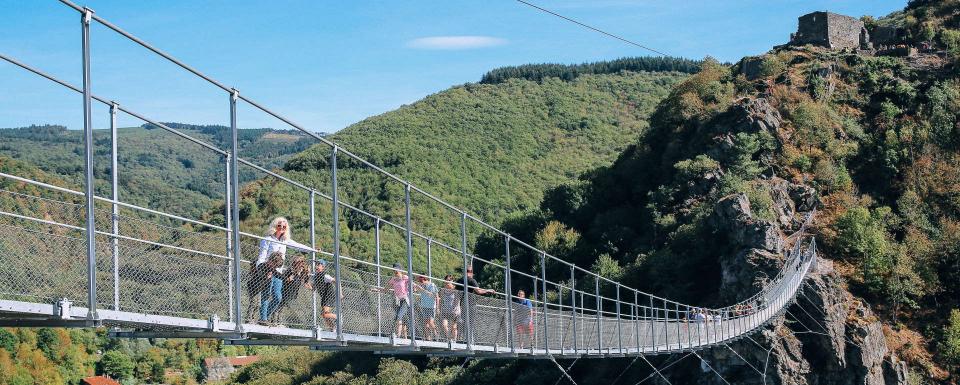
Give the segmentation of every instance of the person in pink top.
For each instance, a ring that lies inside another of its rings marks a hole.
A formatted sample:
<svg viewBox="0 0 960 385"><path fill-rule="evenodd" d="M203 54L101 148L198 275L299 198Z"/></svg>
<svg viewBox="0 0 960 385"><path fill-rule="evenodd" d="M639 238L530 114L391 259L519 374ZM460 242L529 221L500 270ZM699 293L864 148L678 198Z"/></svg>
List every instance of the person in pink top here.
<svg viewBox="0 0 960 385"><path fill-rule="evenodd" d="M409 277L401 271L402 267L400 264L393 264L394 275L386 283L385 287L378 290L382 292L392 292L394 296L395 322L395 336L407 336L407 330L406 325L413 325L410 319L410 287L411 283ZM414 287L422 290L419 284L413 283Z"/></svg>

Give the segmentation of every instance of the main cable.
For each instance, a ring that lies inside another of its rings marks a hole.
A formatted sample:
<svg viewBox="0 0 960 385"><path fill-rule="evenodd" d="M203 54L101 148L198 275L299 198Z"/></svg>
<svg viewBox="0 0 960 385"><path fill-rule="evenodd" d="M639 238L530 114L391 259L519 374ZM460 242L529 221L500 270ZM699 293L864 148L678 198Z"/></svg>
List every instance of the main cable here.
<svg viewBox="0 0 960 385"><path fill-rule="evenodd" d="M555 16L583 27L613 38L634 46L653 52L665 57L670 56L657 50L617 35L586 24L566 16L557 13L524 0L515 0L518 2L554 16Z"/></svg>
<svg viewBox="0 0 960 385"><path fill-rule="evenodd" d="M720 378L725 384L730 385L732 385L716 370L701 356L695 351L692 351L693 354L698 357L703 364L704 364Z"/></svg>

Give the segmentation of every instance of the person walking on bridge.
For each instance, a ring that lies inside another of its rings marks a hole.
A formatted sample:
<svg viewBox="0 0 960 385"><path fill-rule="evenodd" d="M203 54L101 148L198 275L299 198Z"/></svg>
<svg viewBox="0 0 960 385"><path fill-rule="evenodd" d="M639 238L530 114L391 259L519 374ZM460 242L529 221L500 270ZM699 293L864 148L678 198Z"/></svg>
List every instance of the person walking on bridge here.
<svg viewBox="0 0 960 385"><path fill-rule="evenodd" d="M310 272L304 257L298 255L293 258L290 268L286 270L283 276L282 298L276 309L271 316L274 319L273 324L279 324L279 319L283 317L283 313L298 299L301 287L311 288L310 280ZM294 313L295 316L299 316L299 313ZM302 319L298 323L303 324Z"/></svg>
<svg viewBox="0 0 960 385"><path fill-rule="evenodd" d="M333 312L333 308L336 304L337 289L336 288L336 279L326 272L327 261L323 259L319 259L316 263L316 269L313 282L313 289L317 291L317 296L319 300L321 308L321 316L325 323L331 330L335 330L336 325L337 315L341 310L337 308L337 313ZM340 292L340 299L345 297Z"/></svg>
<svg viewBox="0 0 960 385"><path fill-rule="evenodd" d="M453 275L445 275L443 288L440 289L440 316L442 321L442 325L446 334L448 341L453 342L458 340L458 324L461 323L461 291L455 288Z"/></svg>
<svg viewBox="0 0 960 385"><path fill-rule="evenodd" d="M467 284L467 291L479 296L485 296L489 294L496 292L492 289L481 288L474 275L474 271L472 267L468 267L465 273ZM475 325L478 318L477 306L479 301L474 299L470 299L468 305L465 309L470 320L474 321L473 325ZM462 276L457 282L463 282ZM503 320L501 320L501 330L503 326ZM463 299L467 299L465 295Z"/></svg>
<svg viewBox="0 0 960 385"><path fill-rule="evenodd" d="M272 220L265 239L261 240L259 246L259 254L254 267L258 267L268 261L270 255L277 252L285 259L287 246L310 251L310 247L297 242L291 239L291 233L288 220L283 217L277 217ZM283 296L283 275L285 268L281 266L276 268L269 282L260 292L260 317L258 323L266 325L271 315L279 305Z"/></svg>
<svg viewBox="0 0 960 385"><path fill-rule="evenodd" d="M402 266L396 262L393 266L394 274L386 283L385 287L376 289L374 291L387 292L392 292L394 296L395 326L394 335L400 337L407 336L407 326L411 327L415 327L410 317L411 295L409 288L411 284L410 277L403 273ZM414 290L424 290L419 284L413 283Z"/></svg>
<svg viewBox="0 0 960 385"><path fill-rule="evenodd" d="M529 345L533 346L534 316L534 308L531 300L526 298L525 291L521 289L517 293L515 301L519 306L514 306L515 311L514 320L516 330L518 334L519 348L524 349Z"/></svg>
<svg viewBox="0 0 960 385"><path fill-rule="evenodd" d="M439 341L439 334L435 319L437 305L439 301L439 290L435 284L426 276L419 276L419 283L422 288L419 292L419 303L417 307L417 315L423 326L422 330L424 331L423 336L427 339L433 341Z"/></svg>

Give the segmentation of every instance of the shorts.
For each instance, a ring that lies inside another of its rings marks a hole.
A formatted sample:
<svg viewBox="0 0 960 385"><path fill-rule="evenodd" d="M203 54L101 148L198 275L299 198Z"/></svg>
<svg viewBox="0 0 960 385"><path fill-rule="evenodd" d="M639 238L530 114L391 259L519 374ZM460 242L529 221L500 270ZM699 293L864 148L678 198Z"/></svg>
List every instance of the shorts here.
<svg viewBox="0 0 960 385"><path fill-rule="evenodd" d="M442 306L440 313L440 318L443 320L448 320L455 323L462 323L461 318L462 320L460 309L456 307L448 306Z"/></svg>
<svg viewBox="0 0 960 385"><path fill-rule="evenodd" d="M518 332L523 333L528 333L532 334L534 329L534 326L532 322L528 322L530 323L522 323L517 325L516 328Z"/></svg>
<svg viewBox="0 0 960 385"><path fill-rule="evenodd" d="M434 308L422 307L418 307L417 313L420 318L424 320L432 320L436 318L436 309Z"/></svg>
<svg viewBox="0 0 960 385"><path fill-rule="evenodd" d="M405 319L409 319L409 302L405 299L395 299L395 305L394 303L395 313L395 322L400 322Z"/></svg>
<svg viewBox="0 0 960 385"><path fill-rule="evenodd" d="M336 289L327 289L325 290L319 290L317 294L318 294L318 299L320 303L321 307L336 307L336 302L335 298L336 294Z"/></svg>

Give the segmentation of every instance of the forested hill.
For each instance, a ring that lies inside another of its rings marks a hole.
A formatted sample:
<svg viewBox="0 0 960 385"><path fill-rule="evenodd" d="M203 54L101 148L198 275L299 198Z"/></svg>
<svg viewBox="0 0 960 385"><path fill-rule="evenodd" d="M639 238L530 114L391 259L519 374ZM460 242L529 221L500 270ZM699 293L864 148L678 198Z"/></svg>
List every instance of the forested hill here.
<svg viewBox="0 0 960 385"><path fill-rule="evenodd" d="M119 145L120 194L128 202L195 218L210 209L223 195L224 166L220 156L163 130L148 125L118 129ZM31 164L48 173L58 176L76 188L81 186L83 171L83 147L82 132L55 125L37 125L23 128L0 129L0 154ZM266 129L245 129L239 131L239 142L242 156L270 168L280 167L292 154L306 149L314 141L297 132ZM95 130L95 172L98 194L110 196L110 130ZM166 123L164 124L224 149L228 147L229 131L228 127ZM248 181L260 177L248 169L242 168L241 181Z"/></svg>
<svg viewBox="0 0 960 385"><path fill-rule="evenodd" d="M582 173L611 161L647 127L647 118L657 103L686 75L678 72L621 72L616 74L584 75L570 82L551 77L538 82L516 79L497 84L468 84L451 88L390 112L364 120L333 134L331 138L346 148L450 202L495 223L512 214L536 208L545 189L574 180ZM398 183L387 183L373 172L341 156L339 181L343 200L398 222L403 218L403 190ZM281 214L291 216L294 227L306 229L306 205L301 192L267 178L244 191L244 224L257 231L271 216ZM315 186L329 186L328 146L318 145L293 157L284 167L288 173ZM413 218L418 230L438 236L433 230L457 233L456 216L444 216L442 207L417 205ZM352 243L356 239L365 239L371 224L351 220L345 232L347 250L357 253L365 251ZM389 242L385 242L387 259L404 255L399 248L392 250Z"/></svg>
<svg viewBox="0 0 960 385"><path fill-rule="evenodd" d="M538 82L515 80L496 85L468 84L432 95L412 105L362 121L333 135L333 139L397 173L440 194L454 203L486 215L497 216L536 207L545 188L573 179L588 170L611 161L648 126L647 119L653 109L685 75L674 72L629 72L621 74L584 76L572 82L551 78ZM297 170L318 155L315 148L293 157L286 169Z"/></svg>

